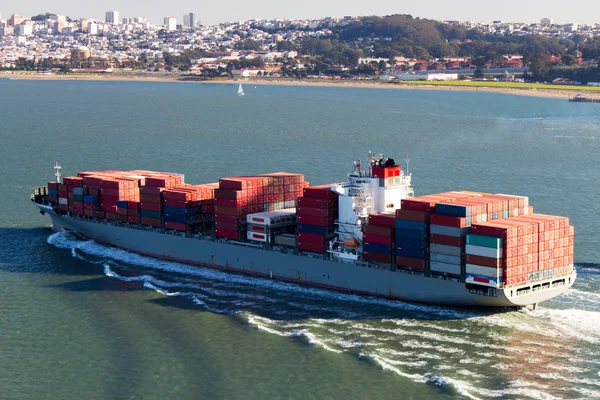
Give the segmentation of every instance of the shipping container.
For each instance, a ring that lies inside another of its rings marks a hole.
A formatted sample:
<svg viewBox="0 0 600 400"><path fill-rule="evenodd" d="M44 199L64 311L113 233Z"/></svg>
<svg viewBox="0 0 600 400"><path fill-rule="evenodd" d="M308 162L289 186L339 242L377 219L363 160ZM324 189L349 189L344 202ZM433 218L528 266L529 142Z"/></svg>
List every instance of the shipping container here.
<svg viewBox="0 0 600 400"><path fill-rule="evenodd" d="M395 262L397 266L406 267L421 270L427 269L426 268L427 263L426 260L400 256L397 254L395 258Z"/></svg>
<svg viewBox="0 0 600 400"><path fill-rule="evenodd" d="M430 229L430 233L433 234L438 235L458 237L463 238L466 234L468 228L457 228L438 225L431 224Z"/></svg>
<svg viewBox="0 0 600 400"><path fill-rule="evenodd" d="M433 261L430 261L430 270L436 272L441 272L446 274L455 275L460 275L461 273L461 265L451 264L435 261L431 260Z"/></svg>
<svg viewBox="0 0 600 400"><path fill-rule="evenodd" d="M444 254L452 256L461 257L464 255L464 249L461 247L445 245L433 243L431 243L430 246L430 252L433 253Z"/></svg>
<svg viewBox="0 0 600 400"><path fill-rule="evenodd" d="M443 263L456 265L460 266L462 263L462 257L460 256L455 256L430 252L430 261L433 262L439 262Z"/></svg>

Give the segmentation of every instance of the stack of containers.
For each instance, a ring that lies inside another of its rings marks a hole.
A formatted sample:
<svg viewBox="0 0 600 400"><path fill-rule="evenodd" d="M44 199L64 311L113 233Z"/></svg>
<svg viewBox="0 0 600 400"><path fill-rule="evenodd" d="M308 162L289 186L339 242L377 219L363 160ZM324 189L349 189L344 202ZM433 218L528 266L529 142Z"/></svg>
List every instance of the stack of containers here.
<svg viewBox="0 0 600 400"><path fill-rule="evenodd" d="M198 217L202 212L202 201L206 201L214 199L214 187L207 185L185 186L179 186L163 191L165 228L180 231L194 230L193 225L202 220Z"/></svg>
<svg viewBox="0 0 600 400"><path fill-rule="evenodd" d="M335 221L338 217L339 210L338 199L338 193L332 190L332 184L323 185L303 188L303 197L298 198L297 219L298 217L298 246L300 250L318 253L324 253L326 248L326 243L330 240L335 229Z"/></svg>
<svg viewBox="0 0 600 400"><path fill-rule="evenodd" d="M269 179L265 177L255 177L236 177L224 178L219 180L219 188L215 190L215 236L235 240L242 240L246 235L244 222L247 214L264 211L264 202L273 195L266 195L263 190L268 183Z"/></svg>
<svg viewBox="0 0 600 400"><path fill-rule="evenodd" d="M48 201L52 203L58 203L58 185L60 185L56 182L49 182L48 185Z"/></svg>
<svg viewBox="0 0 600 400"><path fill-rule="evenodd" d="M570 220L566 217L538 214L530 214L522 216L472 225L473 234L469 235L467 249L467 281L492 286L498 286L502 281L506 287L514 286L537 280L571 273L573 269L574 228L568 224Z"/></svg>
<svg viewBox="0 0 600 400"><path fill-rule="evenodd" d="M131 224L140 224L140 201L128 201L127 204L127 222Z"/></svg>
<svg viewBox="0 0 600 400"><path fill-rule="evenodd" d="M100 184L100 204L102 211L113 216L111 219L116 219L117 213L117 203L119 200L126 201L140 201L139 184L138 180L123 177L118 174L113 174L113 176L105 177L102 178Z"/></svg>
<svg viewBox="0 0 600 400"><path fill-rule="evenodd" d="M306 183L302 174L279 172L264 175L232 177L220 179L218 188L215 192L215 236L237 240L246 239L246 218L248 214L266 211L273 211L283 209L287 206L295 207L295 200L300 194Z"/></svg>
<svg viewBox="0 0 600 400"><path fill-rule="evenodd" d="M271 243L274 234L279 233L279 234L284 233L293 232L297 223L296 208L291 208L287 209L284 209L259 213L249 214L247 216L247 238L250 240L266 243Z"/></svg>
<svg viewBox="0 0 600 400"><path fill-rule="evenodd" d="M118 200L117 203L117 213L118 221L121 222L128 222L128 201L126 200Z"/></svg>
<svg viewBox="0 0 600 400"><path fill-rule="evenodd" d="M367 261L391 264L394 258L396 250L395 245L396 220L394 214L371 214L368 220L368 224L365 228L363 235L363 259Z"/></svg>
<svg viewBox="0 0 600 400"><path fill-rule="evenodd" d="M430 248L430 243L445 245L456 245L460 246L460 241L454 238L448 239L443 238L435 242L436 236L432 231L430 236L431 220L431 215L435 210L436 204L454 200L458 198L465 198L473 196L475 194L456 192L447 192L443 193L424 196L420 196L401 200L401 209L396 210L396 265L413 269L421 270L425 270L429 268ZM439 233L439 229L435 226L434 231Z"/></svg>
<svg viewBox="0 0 600 400"><path fill-rule="evenodd" d="M145 185L140 188L140 224L160 228L162 227L163 207L162 192L166 190L182 184L182 176L177 174L158 174L154 173L148 175L145 179Z"/></svg>

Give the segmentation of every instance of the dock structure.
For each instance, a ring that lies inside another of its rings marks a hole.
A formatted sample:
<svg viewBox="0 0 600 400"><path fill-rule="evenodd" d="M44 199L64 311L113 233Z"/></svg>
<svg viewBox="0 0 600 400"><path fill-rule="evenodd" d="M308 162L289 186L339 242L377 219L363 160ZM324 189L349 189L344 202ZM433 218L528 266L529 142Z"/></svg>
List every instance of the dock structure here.
<svg viewBox="0 0 600 400"><path fill-rule="evenodd" d="M579 102L596 103L600 103L600 98L592 98L586 97L580 94L577 94L577 95L569 99L569 102Z"/></svg>

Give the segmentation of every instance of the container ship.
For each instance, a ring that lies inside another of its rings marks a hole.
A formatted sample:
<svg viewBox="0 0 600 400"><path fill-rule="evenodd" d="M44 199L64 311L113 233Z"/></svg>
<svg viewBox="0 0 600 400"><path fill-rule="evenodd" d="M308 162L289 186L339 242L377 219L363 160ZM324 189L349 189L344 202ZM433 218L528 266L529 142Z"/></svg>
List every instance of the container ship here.
<svg viewBox="0 0 600 400"><path fill-rule="evenodd" d="M151 257L355 294L449 306L486 307L534 307L540 302L564 293L575 282L574 255L574 230L567 217L537 214L525 196L458 191L415 196L411 184L411 176L390 158L370 152L363 164L359 159L350 164L346 181L314 186L305 181L303 174L282 172L222 178L216 183L186 184L182 174L137 170L80 172L75 176L61 178L60 165L56 165L55 181L34 189L31 199L43 215L50 215L54 231L69 231L100 243Z"/></svg>

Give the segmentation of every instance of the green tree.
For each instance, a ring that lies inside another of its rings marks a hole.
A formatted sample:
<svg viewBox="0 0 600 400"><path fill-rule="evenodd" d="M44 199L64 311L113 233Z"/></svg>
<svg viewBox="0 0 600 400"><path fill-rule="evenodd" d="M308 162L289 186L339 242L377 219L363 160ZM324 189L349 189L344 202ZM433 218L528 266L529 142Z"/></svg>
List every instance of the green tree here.
<svg viewBox="0 0 600 400"><path fill-rule="evenodd" d="M548 74L552 68L552 64L548 53L539 53L526 57L530 67L530 71L534 79L539 80L546 80Z"/></svg>

